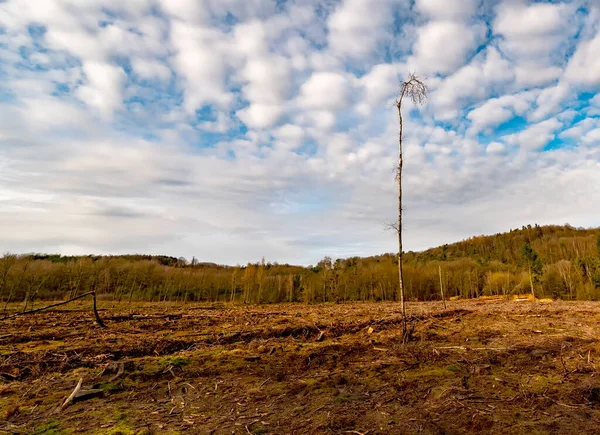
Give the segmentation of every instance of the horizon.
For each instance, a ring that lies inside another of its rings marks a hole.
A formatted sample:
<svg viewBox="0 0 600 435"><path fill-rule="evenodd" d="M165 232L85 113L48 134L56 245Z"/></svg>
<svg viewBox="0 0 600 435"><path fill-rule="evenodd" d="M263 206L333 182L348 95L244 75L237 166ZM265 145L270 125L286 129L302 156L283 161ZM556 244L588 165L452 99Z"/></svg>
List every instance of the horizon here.
<svg viewBox="0 0 600 435"><path fill-rule="evenodd" d="M218 266L229 267L244 267L249 264L257 264L264 260L266 264L288 265L294 267L299 267L308 268L313 267L326 257L330 258L334 261L355 258L365 259L389 255L397 255L397 252L387 252L358 256L334 257L327 255L310 263L303 264L293 263L285 263L263 257L259 260L249 261L244 264L219 263L212 261L199 259L194 256L190 258L176 255L162 254L129 253L115 254L95 254L91 253L76 255L64 255L56 253L30 252L22 253L9 252L4 255L31 256L52 256L56 255L64 257L120 257L137 256L164 257L180 259L184 258L189 266L194 259L199 264L214 264ZM496 233L473 235L469 237L447 243L429 247L418 251L404 251L405 254L413 253L418 254L446 246L450 246L469 241L472 239L480 237L492 237L496 235L509 234L515 231L525 230L529 226L532 230L537 226L544 228L553 227L570 228L577 231L589 231L600 230L600 226L596 227L577 227L566 223L562 225L552 224L543 225L533 224L525 225L502 232Z"/></svg>
<svg viewBox="0 0 600 435"><path fill-rule="evenodd" d="M397 114L393 102L401 80L411 70L426 78L431 91L429 101L422 107L405 106L404 239L405 250L417 252L487 234L492 236L534 221L543 226L563 222L590 229L600 226L600 163L600 5L592 1L381 0L376 7L364 0L306 1L139 0L132 2L53 0L34 5L24 0L0 1L0 248L4 252L55 252L61 255L122 255L134 251L157 256L169 251L226 265L250 263L262 258L295 265L315 264L324 257L341 258L381 255L397 250L394 235L382 228L397 215L397 196L393 170L397 149Z"/></svg>

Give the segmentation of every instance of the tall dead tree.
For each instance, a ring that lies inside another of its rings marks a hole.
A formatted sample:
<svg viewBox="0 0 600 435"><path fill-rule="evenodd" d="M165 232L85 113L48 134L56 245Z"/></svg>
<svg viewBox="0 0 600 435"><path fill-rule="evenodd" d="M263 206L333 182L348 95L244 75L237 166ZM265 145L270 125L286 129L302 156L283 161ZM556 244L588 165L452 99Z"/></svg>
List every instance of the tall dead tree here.
<svg viewBox="0 0 600 435"><path fill-rule="evenodd" d="M398 196L398 221L397 225L398 247L398 263L399 285L401 300L402 315L404 323L404 332L406 335L406 318L405 295L403 280L403 257L402 234L402 195L403 191L402 186L403 152L403 127L402 104L406 96L416 105L421 105L426 101L428 93L428 88L424 81L413 73L409 73L407 80L402 82L400 86L400 91L395 103L398 111L399 129L399 154L397 170Z"/></svg>

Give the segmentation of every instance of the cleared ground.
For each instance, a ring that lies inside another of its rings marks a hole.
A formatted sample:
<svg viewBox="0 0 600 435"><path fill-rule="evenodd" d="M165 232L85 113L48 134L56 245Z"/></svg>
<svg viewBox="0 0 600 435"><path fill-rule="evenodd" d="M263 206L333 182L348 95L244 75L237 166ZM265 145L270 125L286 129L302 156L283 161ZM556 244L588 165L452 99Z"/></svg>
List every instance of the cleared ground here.
<svg viewBox="0 0 600 435"><path fill-rule="evenodd" d="M230 306L190 304L183 307L163 304L130 306L100 302L100 314L108 327L102 330L94 324L89 301L0 322L0 434L63 434L80 433L113 434L187 433L212 434L326 434L597 433L600 422L600 346L600 303L465 301L450 302L445 311L440 303L409 304L409 312L416 321L413 342L401 344L402 327L399 304L381 304ZM103 389L98 397L60 407L82 377L84 389Z"/></svg>

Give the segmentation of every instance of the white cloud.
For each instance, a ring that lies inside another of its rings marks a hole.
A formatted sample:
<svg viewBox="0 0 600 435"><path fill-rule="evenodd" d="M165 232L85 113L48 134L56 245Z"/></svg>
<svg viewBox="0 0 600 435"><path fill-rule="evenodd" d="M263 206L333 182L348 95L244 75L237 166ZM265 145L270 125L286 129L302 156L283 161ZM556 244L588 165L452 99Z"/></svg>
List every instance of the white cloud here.
<svg viewBox="0 0 600 435"><path fill-rule="evenodd" d="M286 124L274 130L273 134L275 141L276 146L288 150L293 149L301 145L305 139L306 135L305 131L300 127L296 125L290 124Z"/></svg>
<svg viewBox="0 0 600 435"><path fill-rule="evenodd" d="M376 64L369 72L359 79L359 86L362 88L363 94L360 105L358 109L362 114L367 115L376 107L384 104L392 98L395 98L399 88L400 79L403 71L399 65L389 64Z"/></svg>
<svg viewBox="0 0 600 435"><path fill-rule="evenodd" d="M600 128L596 128L596 129L590 131L586 133L586 135L581 139L584 144L589 145L593 145L598 146L600 143Z"/></svg>
<svg viewBox="0 0 600 435"><path fill-rule="evenodd" d="M596 86L600 84L600 56L597 54L600 53L600 31L591 41L582 41L570 60L566 72L566 78L570 81L579 84L591 86Z"/></svg>
<svg viewBox="0 0 600 435"><path fill-rule="evenodd" d="M598 93L590 100L589 107L588 115L591 116L595 116L600 115L600 93Z"/></svg>
<svg viewBox="0 0 600 435"><path fill-rule="evenodd" d="M126 78L126 75L120 67L104 63L92 62L86 62L83 66L83 71L87 80L86 84L78 88L77 92L77 96L88 105L97 109L105 116L110 116L114 110L118 109L122 105L121 89Z"/></svg>
<svg viewBox="0 0 600 435"><path fill-rule="evenodd" d="M183 78L185 86L185 107L190 113L204 105L213 103L222 108L228 107L232 103L234 98L231 92L227 89L226 84L227 63L229 51L229 42L227 37L217 29L204 28L182 22L173 21L171 32L171 43L175 51L173 59L174 70Z"/></svg>
<svg viewBox="0 0 600 435"><path fill-rule="evenodd" d="M497 89L514 78L514 72L509 62L503 58L495 48L489 46L485 51L476 56L471 63L461 68L449 77L438 81L432 80L433 93L430 100L435 109L435 115L437 119L444 120L456 119L465 103L483 100Z"/></svg>
<svg viewBox="0 0 600 435"><path fill-rule="evenodd" d="M206 22L210 17L210 11L207 7L207 2L200 0L201 1L193 0L159 0L161 8L169 15L181 20L194 22L198 24Z"/></svg>
<svg viewBox="0 0 600 435"><path fill-rule="evenodd" d="M567 82L559 82L558 84L546 88L542 90L537 97L536 103L538 108L529 115L528 118L534 121L538 121L544 119L551 114L559 111L561 105L570 96L574 96L573 91Z"/></svg>
<svg viewBox="0 0 600 435"><path fill-rule="evenodd" d="M489 144L488 144L486 149L488 153L493 154L501 154L505 152L506 148L504 144L497 142L493 142Z"/></svg>
<svg viewBox="0 0 600 435"><path fill-rule="evenodd" d="M498 100L489 100L484 105L472 111L468 114L467 118L471 120L473 124L473 132L477 132L488 127L497 125L512 118L514 116L513 112L498 102Z"/></svg>
<svg viewBox="0 0 600 435"><path fill-rule="evenodd" d="M546 63L552 55L556 54L559 45L563 44L570 33L575 31L571 17L576 8L574 4L560 3L538 3L528 4L523 1L505 1L497 3L496 16L493 23L493 32L503 37L502 48L519 60L523 60L527 62Z"/></svg>
<svg viewBox="0 0 600 435"><path fill-rule="evenodd" d="M418 71L424 74L433 74L438 73L445 74L453 72L466 63L468 56L472 54L481 41L484 34L484 28L479 25L470 25L452 21L432 21L419 28L417 32L417 40L414 47L414 56L409 60L409 64L414 65Z"/></svg>
<svg viewBox="0 0 600 435"><path fill-rule="evenodd" d="M248 126L252 128L263 129L272 126L278 120L282 113L282 107L278 104L271 104L253 103L248 107L237 112L236 115Z"/></svg>
<svg viewBox="0 0 600 435"><path fill-rule="evenodd" d="M503 96L499 98L494 98L487 100L484 104L470 112L466 117L472 122L470 133L477 133L490 127L494 127L517 116L523 115L529 109L531 104L535 98L536 92L529 91L514 95Z"/></svg>
<svg viewBox="0 0 600 435"><path fill-rule="evenodd" d="M350 85L345 76L339 73L329 72L314 72L311 76L301 87L300 92L300 101L305 105L312 108L321 109L341 109L347 106L350 92Z"/></svg>
<svg viewBox="0 0 600 435"><path fill-rule="evenodd" d="M282 57L264 55L260 56L250 57L245 66L239 74L239 79L244 82L243 95L250 103L249 107L239 112L242 116L242 120L250 127L264 128L273 126L278 120L283 111L284 101L289 96L291 84L291 69L288 62Z"/></svg>
<svg viewBox="0 0 600 435"><path fill-rule="evenodd" d="M556 137L555 132L562 127L562 123L556 119L553 118L527 127L524 131L517 133L505 136L502 138L508 143L529 150L535 150L543 147Z"/></svg>
<svg viewBox="0 0 600 435"><path fill-rule="evenodd" d="M561 77L563 73L562 68L549 66L550 67L545 67L533 64L523 64L515 67L515 77L517 85L524 88L531 87L538 87L543 86L555 81Z"/></svg>
<svg viewBox="0 0 600 435"><path fill-rule="evenodd" d="M65 128L71 131L75 125L82 127L89 126L92 122L92 118L86 113L81 111L79 107L75 104L71 104L54 97L38 97L36 98L22 98L23 106L21 110L22 118L29 124L30 128L40 131L52 132L58 129Z"/></svg>
<svg viewBox="0 0 600 435"><path fill-rule="evenodd" d="M393 8L395 2L388 0L343 0L330 17L328 21L329 33L328 37L329 47L335 54L352 58L361 58L372 54L379 42L390 37L387 27L393 23Z"/></svg>
<svg viewBox="0 0 600 435"><path fill-rule="evenodd" d="M169 67L162 63L158 61L145 59L136 57L131 60L131 64L134 71L139 76L144 79L150 79L157 78L164 81L168 81L171 77L172 72Z"/></svg>
<svg viewBox="0 0 600 435"><path fill-rule="evenodd" d="M249 59L246 65L242 70L241 77L248 82L244 92L249 101L258 101L272 103L281 103L288 96L291 78L289 65L283 57L269 56L261 58L259 57Z"/></svg>
<svg viewBox="0 0 600 435"><path fill-rule="evenodd" d="M415 3L415 9L419 12L434 19L439 19L468 18L476 12L480 2L480 0L417 0Z"/></svg>
<svg viewBox="0 0 600 435"><path fill-rule="evenodd" d="M567 8L565 4L560 4L540 3L528 5L524 2L500 2L496 12L497 14L494 23L494 30L499 33L511 37L528 37L540 35L547 35L552 33L564 26L564 14Z"/></svg>
<svg viewBox="0 0 600 435"><path fill-rule="evenodd" d="M573 126L573 127L566 129L560 133L559 137L562 138L579 139L596 127L600 125L599 119L593 118L586 118Z"/></svg>

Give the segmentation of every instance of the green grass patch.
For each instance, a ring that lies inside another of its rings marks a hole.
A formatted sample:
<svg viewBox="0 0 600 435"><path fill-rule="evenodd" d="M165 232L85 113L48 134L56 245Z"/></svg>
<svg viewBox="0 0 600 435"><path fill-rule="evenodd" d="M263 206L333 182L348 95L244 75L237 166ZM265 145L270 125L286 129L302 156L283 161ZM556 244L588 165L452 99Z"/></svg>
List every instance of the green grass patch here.
<svg viewBox="0 0 600 435"><path fill-rule="evenodd" d="M167 367L171 366L179 368L183 367L189 364L191 360L188 358L180 356L168 356L161 359L156 363L162 367Z"/></svg>
<svg viewBox="0 0 600 435"><path fill-rule="evenodd" d="M45 422L40 425L35 427L34 432L33 430L32 435L66 435L72 432L70 431L68 432L60 428L60 424L56 420L52 419Z"/></svg>
<svg viewBox="0 0 600 435"><path fill-rule="evenodd" d="M345 394L341 394L337 396L336 396L334 400L337 403L346 403L351 401L352 399L349 395Z"/></svg>

